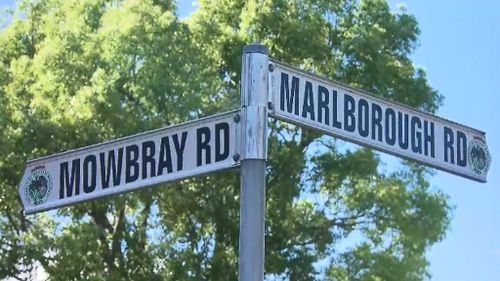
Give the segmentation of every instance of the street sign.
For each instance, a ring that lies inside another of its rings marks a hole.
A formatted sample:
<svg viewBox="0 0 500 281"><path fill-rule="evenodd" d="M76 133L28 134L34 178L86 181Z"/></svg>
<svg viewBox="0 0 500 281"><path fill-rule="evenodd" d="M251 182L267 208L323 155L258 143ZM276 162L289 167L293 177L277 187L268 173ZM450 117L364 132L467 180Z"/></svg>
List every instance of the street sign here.
<svg viewBox="0 0 500 281"><path fill-rule="evenodd" d="M163 183L235 167L241 165L240 246L239 281L264 280L265 237L265 198L267 147L267 114L278 119L317 130L352 142L416 161L426 165L481 182L485 182L491 159L485 139L485 133L406 106L377 97L363 91L317 76L269 59L267 50L263 45L253 44L244 47L242 61L241 92L241 109L215 115L179 125L143 133L34 160L28 162L19 188L19 192L26 214L34 213ZM272 106L265 107L268 100L272 101Z"/></svg>
<svg viewBox="0 0 500 281"><path fill-rule="evenodd" d="M363 91L335 82L320 77L273 60L270 69L270 98L273 104L270 116L298 125L311 128L336 137L394 155L413 160L425 165L480 182L485 182L491 159L486 142L485 133L407 106L380 98Z"/></svg>
<svg viewBox="0 0 500 281"><path fill-rule="evenodd" d="M239 127L233 119L239 114L237 110L200 119L182 124L143 133L34 160L28 162L19 188L19 193L23 203L25 212L29 214L129 191L149 186L239 166L238 157L233 157L239 150Z"/></svg>

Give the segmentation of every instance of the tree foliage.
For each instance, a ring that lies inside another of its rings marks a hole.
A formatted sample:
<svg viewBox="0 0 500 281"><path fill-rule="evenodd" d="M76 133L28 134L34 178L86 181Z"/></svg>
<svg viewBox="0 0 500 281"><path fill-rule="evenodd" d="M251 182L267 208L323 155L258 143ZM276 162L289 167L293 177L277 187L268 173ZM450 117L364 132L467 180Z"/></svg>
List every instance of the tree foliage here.
<svg viewBox="0 0 500 281"><path fill-rule="evenodd" d="M391 12L386 2L378 0L353 1L287 0L200 0L198 10L186 20L179 20L174 2L168 0L120 1L92 0L35 0L21 2L13 20L0 33L0 255L0 279L10 277L25 278L35 265L41 266L52 280L237 280L239 203L239 172L232 171L166 185L31 216L22 214L17 188L26 160L238 107L242 45L260 41L269 48L272 57L426 111L434 112L441 103L441 96L429 86L424 71L413 66L409 57L416 45L419 31L415 18L402 10ZM425 254L430 246L442 239L448 226L450 209L445 194L429 186L427 169L406 161L394 172L385 171L380 156L372 151L276 121L271 121L267 186L266 255L266 277L271 280L422 280L429 276Z"/></svg>

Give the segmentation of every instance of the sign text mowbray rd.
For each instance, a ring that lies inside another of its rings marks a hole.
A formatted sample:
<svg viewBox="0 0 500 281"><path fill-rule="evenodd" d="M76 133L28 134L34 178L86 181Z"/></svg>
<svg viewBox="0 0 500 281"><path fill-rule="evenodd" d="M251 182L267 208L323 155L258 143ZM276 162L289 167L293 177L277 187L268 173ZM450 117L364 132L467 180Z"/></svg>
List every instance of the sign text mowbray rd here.
<svg viewBox="0 0 500 281"><path fill-rule="evenodd" d="M139 188L233 167L239 164L232 159L237 150L236 138L238 129L232 117L239 111L235 111L202 119L176 126L143 133L136 135L35 160L28 162L20 187L20 194L27 214L72 204L114 194L121 193Z"/></svg>
<svg viewBox="0 0 500 281"><path fill-rule="evenodd" d="M470 128L409 107L382 99L367 93L296 69L274 61L270 76L271 84L270 95L274 105L271 115L288 122L316 129L328 134L398 156L414 160L426 165L484 183L491 159L487 147L484 133L475 129Z"/></svg>

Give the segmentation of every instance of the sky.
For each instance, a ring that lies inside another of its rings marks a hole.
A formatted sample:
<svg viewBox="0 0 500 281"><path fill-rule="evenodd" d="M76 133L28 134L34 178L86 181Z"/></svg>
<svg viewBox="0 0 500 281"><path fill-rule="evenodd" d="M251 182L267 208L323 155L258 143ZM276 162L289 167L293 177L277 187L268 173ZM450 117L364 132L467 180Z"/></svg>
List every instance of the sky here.
<svg viewBox="0 0 500 281"><path fill-rule="evenodd" d="M491 281L500 281L500 113L500 82L500 34L500 1L490 0L453 0L428 1L417 0L397 1L390 0L390 7L395 10L398 4L405 3L408 13L416 16L421 32L419 39L420 43L412 58L415 65L423 67L426 71L431 85L445 97L444 104L436 114L442 117L486 132L487 139L492 160L487 183L482 184L439 171L430 181L433 186L449 195L451 204L455 207L450 229L444 240L432 247L428 254L432 279L436 281L468 281L472 280ZM196 3L189 0L179 0L178 5L179 15L182 19L196 9ZM13 0L0 0L0 6L13 6Z"/></svg>
<svg viewBox="0 0 500 281"><path fill-rule="evenodd" d="M441 281L450 280L459 281L478 280L487 281L500 280L500 116L500 111L497 105L500 101L500 85L498 81L500 77L500 1L489 0L475 1L456 0L434 1L405 1L408 13L415 15L421 29L420 44L412 58L415 64L423 67L426 71L431 85L445 96L444 104L439 110L438 115L447 119L485 131L492 161L486 185L441 172L431 179L432 185L438 187L450 196L450 201L455 207L451 224L451 229L444 240L432 247L428 255L431 266L432 280ZM391 7L395 8L400 1L390 1Z"/></svg>
<svg viewBox="0 0 500 281"><path fill-rule="evenodd" d="M431 180L431 185L449 195L451 204L455 207L450 229L444 240L432 247L427 256L430 262L431 280L438 281L468 281L472 280L491 281L500 281L500 164L500 108L496 107L500 100L500 84L495 82L500 79L500 1L490 0L471 1L457 0L424 1L420 0L402 1L390 0L390 7L395 11L399 4L405 3L408 13L416 16L421 32L419 44L412 58L415 65L422 67L426 70L430 84L445 97L444 104L436 114L442 117L484 131L486 135L492 160L487 183L482 184L439 171ZM178 4L179 16L184 18L197 8L196 2L189 0L180 0Z"/></svg>
<svg viewBox="0 0 500 281"><path fill-rule="evenodd" d="M486 132L486 136L492 160L487 183L479 183L440 171L431 179L431 185L447 194L454 209L450 228L444 240L434 245L427 255L430 263L431 281L468 281L472 280L491 281L500 281L500 113L500 83L496 83L500 78L500 1L490 0L445 0L435 1L409 0L405 1L389 0L391 9L396 10L399 4L405 4L407 12L416 16L421 32L418 45L412 57L414 64L425 69L431 86L445 97L443 105L436 114L442 117ZM189 0L180 0L178 4L179 15L182 19L192 13L197 7L196 2Z"/></svg>

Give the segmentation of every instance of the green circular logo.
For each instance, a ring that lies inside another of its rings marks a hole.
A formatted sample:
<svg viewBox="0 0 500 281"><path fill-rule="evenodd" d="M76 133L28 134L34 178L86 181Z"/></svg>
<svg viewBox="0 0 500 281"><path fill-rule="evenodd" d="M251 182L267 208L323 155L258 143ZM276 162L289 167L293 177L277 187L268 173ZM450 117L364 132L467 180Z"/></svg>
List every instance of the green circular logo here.
<svg viewBox="0 0 500 281"><path fill-rule="evenodd" d="M474 139L469 142L468 149L468 160L470 168L476 173L480 175L485 175L488 171L491 159L488 149L485 143L478 139Z"/></svg>
<svg viewBox="0 0 500 281"><path fill-rule="evenodd" d="M52 190L52 180L50 174L45 169L41 168L35 168L32 172L25 184L25 194L28 201L30 205L35 206L45 203L48 199Z"/></svg>

